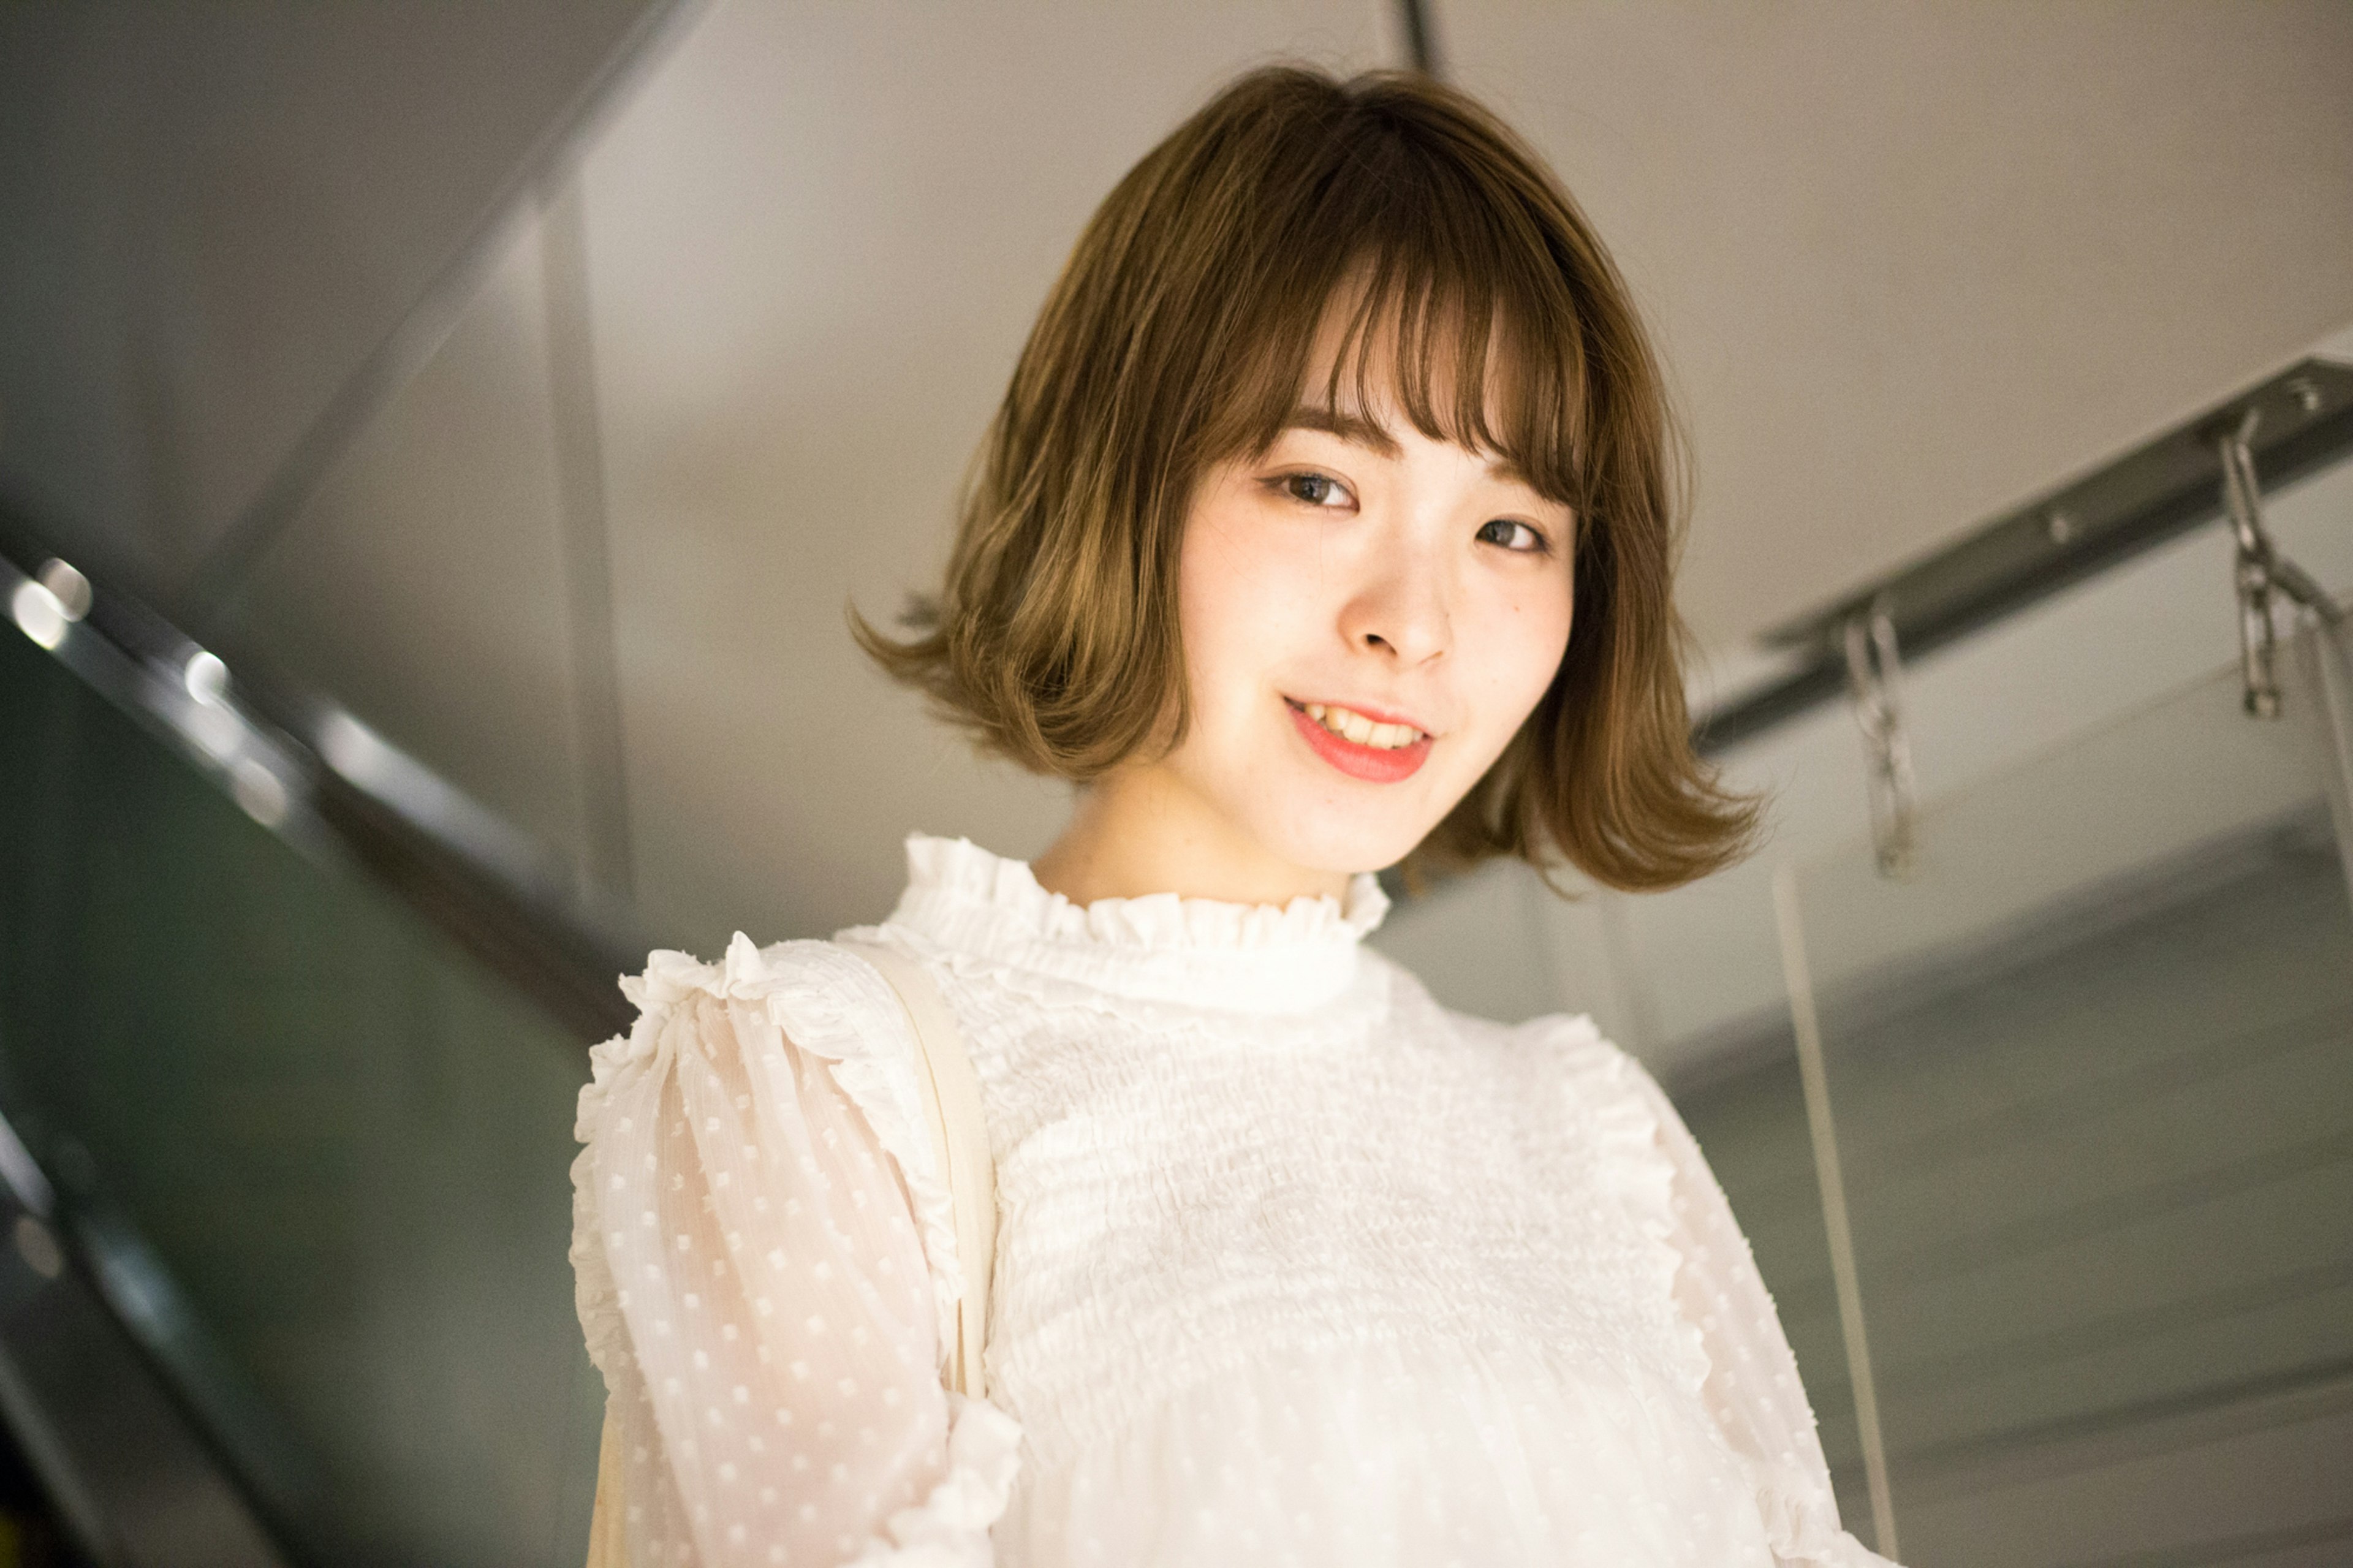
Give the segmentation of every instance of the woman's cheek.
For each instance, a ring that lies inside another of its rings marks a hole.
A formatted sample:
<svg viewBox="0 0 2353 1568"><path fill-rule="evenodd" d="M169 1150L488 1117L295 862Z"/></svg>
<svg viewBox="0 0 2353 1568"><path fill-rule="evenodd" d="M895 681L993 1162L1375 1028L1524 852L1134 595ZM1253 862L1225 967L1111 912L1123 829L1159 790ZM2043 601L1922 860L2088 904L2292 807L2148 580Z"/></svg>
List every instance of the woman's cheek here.
<svg viewBox="0 0 2353 1568"><path fill-rule="evenodd" d="M1571 612L1565 585L1559 590L1514 596L1483 620L1484 634L1495 642L1485 663L1491 674L1498 753L1547 690L1567 647Z"/></svg>

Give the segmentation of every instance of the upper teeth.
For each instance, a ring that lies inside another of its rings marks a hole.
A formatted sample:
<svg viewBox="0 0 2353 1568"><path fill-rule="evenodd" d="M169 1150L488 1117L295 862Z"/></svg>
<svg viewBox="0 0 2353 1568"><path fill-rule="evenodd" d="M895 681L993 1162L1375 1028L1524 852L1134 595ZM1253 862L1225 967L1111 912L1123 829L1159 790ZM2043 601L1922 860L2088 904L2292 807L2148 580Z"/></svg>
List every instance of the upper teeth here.
<svg viewBox="0 0 2353 1568"><path fill-rule="evenodd" d="M1345 708L1310 702L1303 706L1306 713L1328 730L1357 744L1378 749L1397 749L1421 740L1421 731L1409 725L1377 722Z"/></svg>

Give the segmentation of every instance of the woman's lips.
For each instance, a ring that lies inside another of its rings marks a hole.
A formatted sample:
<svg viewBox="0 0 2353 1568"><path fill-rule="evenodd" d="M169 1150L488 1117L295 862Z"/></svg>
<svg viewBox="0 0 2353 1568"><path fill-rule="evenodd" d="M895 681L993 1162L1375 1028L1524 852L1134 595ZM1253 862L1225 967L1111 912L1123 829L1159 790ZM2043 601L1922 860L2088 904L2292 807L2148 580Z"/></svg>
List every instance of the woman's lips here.
<svg viewBox="0 0 2353 1568"><path fill-rule="evenodd" d="M1384 749L1359 744L1335 733L1308 715L1303 707L1285 699L1285 706L1297 730L1317 754L1339 771L1358 780L1385 784L1400 782L1417 772L1428 757L1432 738L1424 733L1419 740L1401 747Z"/></svg>

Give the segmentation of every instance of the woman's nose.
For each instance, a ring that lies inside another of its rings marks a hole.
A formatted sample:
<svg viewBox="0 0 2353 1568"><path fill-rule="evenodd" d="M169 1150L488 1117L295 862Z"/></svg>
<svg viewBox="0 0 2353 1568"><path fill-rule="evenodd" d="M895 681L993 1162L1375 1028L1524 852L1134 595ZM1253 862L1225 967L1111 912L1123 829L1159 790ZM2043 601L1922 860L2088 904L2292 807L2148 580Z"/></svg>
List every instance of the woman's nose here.
<svg viewBox="0 0 2353 1568"><path fill-rule="evenodd" d="M1451 644L1452 618L1445 571L1439 563L1422 558L1419 552L1392 545L1380 548L1361 586L1344 610L1342 630L1351 646L1390 656L1403 668L1416 668L1442 654Z"/></svg>

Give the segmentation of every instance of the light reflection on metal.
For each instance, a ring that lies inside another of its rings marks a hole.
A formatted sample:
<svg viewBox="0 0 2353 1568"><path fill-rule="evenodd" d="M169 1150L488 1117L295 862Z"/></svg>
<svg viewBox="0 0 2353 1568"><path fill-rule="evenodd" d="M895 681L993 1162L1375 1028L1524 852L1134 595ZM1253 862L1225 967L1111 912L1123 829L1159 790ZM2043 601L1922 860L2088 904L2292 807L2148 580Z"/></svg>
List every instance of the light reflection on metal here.
<svg viewBox="0 0 2353 1568"><path fill-rule="evenodd" d="M52 1215L56 1193L47 1177L5 1116L0 1116L0 1179L20 1205L30 1213L46 1220Z"/></svg>
<svg viewBox="0 0 2353 1568"><path fill-rule="evenodd" d="M89 613L92 600L92 592L90 583L82 574L62 559L52 557L43 566L37 575L39 583L52 595L68 622L79 621Z"/></svg>
<svg viewBox="0 0 2353 1568"><path fill-rule="evenodd" d="M38 582L27 579L20 582L10 597L10 611L16 625L29 639L45 649L55 651L66 637L69 621L54 595Z"/></svg>
<svg viewBox="0 0 2353 1568"><path fill-rule="evenodd" d="M320 754L331 768L351 782L374 794L388 785L396 753L375 731L347 712L339 710L330 712L318 725L316 733Z"/></svg>
<svg viewBox="0 0 2353 1568"><path fill-rule="evenodd" d="M185 734L213 761L227 766L243 750L248 730L235 711L218 703L190 702L178 719Z"/></svg>
<svg viewBox="0 0 2353 1568"><path fill-rule="evenodd" d="M2221 470L2224 506L2234 541L2233 574L2239 610L2245 710L2253 717L2275 720L2282 712L2276 667L2276 630L2271 598L2275 590L2330 625L2341 615L2327 592L2297 565L2275 552L2263 519L2260 481L2253 458L2253 439L2262 421L2261 406L2250 406L2237 423L2213 437Z"/></svg>
<svg viewBox="0 0 2353 1568"><path fill-rule="evenodd" d="M30 1214L21 1214L16 1220L13 1237L18 1254L34 1273L45 1279L54 1279L62 1271L64 1261L61 1250L54 1235L40 1219Z"/></svg>
<svg viewBox="0 0 2353 1568"><path fill-rule="evenodd" d="M89 682L167 735L254 821L313 847L321 842L318 823L309 816L313 784L303 756L279 732L251 716L236 699L227 665L216 653L191 645L159 624L146 634L162 641L136 654L115 640L121 628L74 626L91 607L96 595L82 573L52 556L36 579L0 561L0 594L6 595L13 616L26 635ZM16 1182L8 1139L0 1134L0 1172L27 1207L43 1213ZM118 613L133 608L119 598L111 603Z"/></svg>
<svg viewBox="0 0 2353 1568"><path fill-rule="evenodd" d="M199 649L188 658L184 668L183 680L189 696L200 704L213 706L222 703L227 689L228 674L226 665L216 655L207 650Z"/></svg>
<svg viewBox="0 0 2353 1568"><path fill-rule="evenodd" d="M526 835L346 710L332 708L317 720L311 731L317 754L329 769L376 803L444 843L459 847L470 861L492 871L513 887L541 889L543 896L569 883L560 865Z"/></svg>
<svg viewBox="0 0 2353 1568"><path fill-rule="evenodd" d="M1843 640L1851 699L1866 743L1873 835L1877 865L1883 877L1904 879L1914 870L1916 786L1904 720L1900 666L1891 597L1883 594L1845 623Z"/></svg>
<svg viewBox="0 0 2353 1568"><path fill-rule="evenodd" d="M239 759L230 770L231 795L247 815L263 826L274 828L285 822L290 799L284 784L269 765L250 756Z"/></svg>

